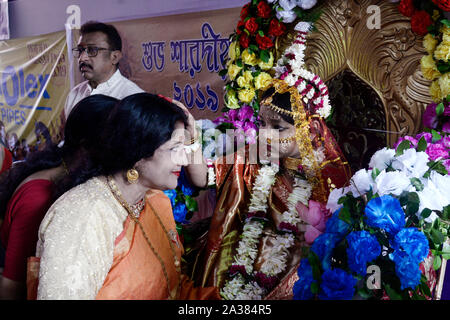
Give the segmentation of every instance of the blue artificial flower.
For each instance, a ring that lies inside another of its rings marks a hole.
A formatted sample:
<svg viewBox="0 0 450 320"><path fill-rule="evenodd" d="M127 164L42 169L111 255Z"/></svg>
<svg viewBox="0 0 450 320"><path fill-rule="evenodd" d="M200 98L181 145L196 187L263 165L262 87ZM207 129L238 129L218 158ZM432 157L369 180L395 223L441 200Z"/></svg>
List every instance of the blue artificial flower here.
<svg viewBox="0 0 450 320"><path fill-rule="evenodd" d="M321 262L323 270L327 270L330 269L331 255L335 246L342 238L340 235L332 233L323 233L316 238L311 247L311 250L317 255Z"/></svg>
<svg viewBox="0 0 450 320"><path fill-rule="evenodd" d="M191 184L188 179L185 172L184 168L182 168L178 181L178 186L180 187L183 194L188 196L192 196L195 190L195 189Z"/></svg>
<svg viewBox="0 0 450 320"><path fill-rule="evenodd" d="M174 189L168 189L170 190L166 190L162 191L167 195L167 197L170 199L171 203L173 209L175 206L175 200L177 195L177 191Z"/></svg>
<svg viewBox="0 0 450 320"><path fill-rule="evenodd" d="M371 199L366 206L365 210L366 216L366 221L368 226L384 229L387 233L391 235L395 235L399 231L405 226L405 215L403 210L398 199L393 197L389 195L383 195L383 196Z"/></svg>
<svg viewBox="0 0 450 320"><path fill-rule="evenodd" d="M333 214L327 221L326 224L326 228L325 232L328 233L332 233L337 234L343 236L349 231L350 227L346 222L339 218L339 213L341 209L337 209Z"/></svg>
<svg viewBox="0 0 450 320"><path fill-rule="evenodd" d="M293 289L294 296L293 299L296 300L311 300L314 296L311 290L311 283L316 282L313 278L312 269L308 259L304 258L306 259L302 259L297 271L299 278L294 284Z"/></svg>
<svg viewBox="0 0 450 320"><path fill-rule="evenodd" d="M427 257L429 250L429 245L427 237L421 232L415 228L405 228L397 233L392 243L392 246L394 250L394 256L401 251L406 253L410 258L419 263L423 261Z"/></svg>
<svg viewBox="0 0 450 320"><path fill-rule="evenodd" d="M183 203L177 203L173 208L173 212L174 218L176 222L181 223L185 222L185 218L187 213L187 208L185 204Z"/></svg>
<svg viewBox="0 0 450 320"><path fill-rule="evenodd" d="M410 257L406 252L399 251L394 255L395 269L396 273L400 280L401 284L401 290L408 288L415 289L420 282L421 278L421 273L418 262Z"/></svg>
<svg viewBox="0 0 450 320"><path fill-rule="evenodd" d="M368 232L366 231L356 231L350 233L347 238L348 246L347 250L348 264L349 268L354 272L360 275L364 276L366 275L367 263L377 258L381 253L381 247L376 237Z"/></svg>
<svg viewBox="0 0 450 320"><path fill-rule="evenodd" d="M319 296L320 300L349 300L353 298L357 281L354 277L343 270L338 268L334 269L325 271L322 275L322 281Z"/></svg>

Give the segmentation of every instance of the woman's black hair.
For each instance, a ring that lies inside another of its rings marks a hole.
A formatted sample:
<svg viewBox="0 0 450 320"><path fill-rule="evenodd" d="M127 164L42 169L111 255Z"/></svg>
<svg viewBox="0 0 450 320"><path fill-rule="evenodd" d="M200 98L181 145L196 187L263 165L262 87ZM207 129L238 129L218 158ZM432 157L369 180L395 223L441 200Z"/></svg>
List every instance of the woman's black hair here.
<svg viewBox="0 0 450 320"><path fill-rule="evenodd" d="M187 126L187 116L181 108L165 99L157 95L146 93L138 93L129 96L120 101L111 112L107 121L103 132L100 139L100 146L93 155L94 160L102 167L102 174L107 175L130 169L140 160L151 157L158 148L170 139L175 128L175 123L180 120Z"/></svg>
<svg viewBox="0 0 450 320"><path fill-rule="evenodd" d="M292 111L290 99L290 93L288 92L282 93L284 94L276 93L274 94L275 90L276 89L272 87L262 93L261 100L262 101L266 98L273 95L272 99L272 103L278 107L288 111ZM281 113L280 114L281 118L290 124L294 125L294 121L293 118L288 115Z"/></svg>
<svg viewBox="0 0 450 320"><path fill-rule="evenodd" d="M63 147L59 148L55 143L51 143L43 150L29 154L24 161L14 165L11 169L3 173L0 177L0 217L4 217L8 202L16 189L24 179L36 172L60 166L64 161L70 173L61 180L56 182L55 194L53 195L54 199L72 187L85 181L95 174L98 170L88 158L88 153L90 149L95 148L95 142L101 131L102 127L102 122L107 116L108 109L111 110L118 100L114 98L102 95L92 95L78 102L68 117L65 128L65 139Z"/></svg>

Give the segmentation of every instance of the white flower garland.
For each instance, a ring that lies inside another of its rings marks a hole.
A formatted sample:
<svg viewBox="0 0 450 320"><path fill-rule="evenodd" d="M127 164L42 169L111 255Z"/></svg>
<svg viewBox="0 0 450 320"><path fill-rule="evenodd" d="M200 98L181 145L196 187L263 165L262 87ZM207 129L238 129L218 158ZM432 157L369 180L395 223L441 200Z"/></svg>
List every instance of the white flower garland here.
<svg viewBox="0 0 450 320"><path fill-rule="evenodd" d="M236 267L243 266L247 274L255 276L253 266L258 254L258 247L264 226L262 221L248 217L243 228L242 238L239 242L232 266ZM284 233L276 236L272 250L269 252L268 257L261 267L260 272L269 277L273 277L283 272L286 268L286 263L289 256L289 249L294 245L295 237L293 233ZM275 177L279 167L272 164L272 166L266 165L261 167L255 181L250 201L249 212L262 212L267 213L267 201L270 191L276 180ZM247 282L242 274L236 273L231 280L227 282L221 291L221 295L228 300L260 300L265 295L267 290L259 285L256 281ZM284 223L292 228L296 228L297 224L301 222L296 209L296 205L299 201L307 205L310 197L312 188L306 180L299 178L295 178L294 187L293 191L288 198L288 211L283 213L280 226ZM291 229L285 229L285 231L295 231Z"/></svg>
<svg viewBox="0 0 450 320"><path fill-rule="evenodd" d="M311 28L311 24L307 22L299 22L294 29L297 31L297 37L293 44L285 50L283 57L278 60L277 65L274 69L276 72L275 77L286 81L291 86L295 86L302 96L305 103L311 102L316 108L316 113L325 118L329 116L331 112L331 106L329 102L328 88L319 76L305 69L304 64L306 36Z"/></svg>

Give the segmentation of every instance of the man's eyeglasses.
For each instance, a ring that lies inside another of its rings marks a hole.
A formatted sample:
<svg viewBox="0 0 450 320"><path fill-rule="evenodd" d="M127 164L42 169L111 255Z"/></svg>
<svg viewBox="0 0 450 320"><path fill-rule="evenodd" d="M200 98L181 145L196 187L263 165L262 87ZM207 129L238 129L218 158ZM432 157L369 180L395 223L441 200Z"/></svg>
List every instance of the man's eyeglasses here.
<svg viewBox="0 0 450 320"><path fill-rule="evenodd" d="M84 51L87 53L88 57L93 57L97 56L99 50L108 50L112 51L112 49L98 47L92 46L88 46L86 47L80 47L74 48L72 49L73 55L77 58L79 58Z"/></svg>

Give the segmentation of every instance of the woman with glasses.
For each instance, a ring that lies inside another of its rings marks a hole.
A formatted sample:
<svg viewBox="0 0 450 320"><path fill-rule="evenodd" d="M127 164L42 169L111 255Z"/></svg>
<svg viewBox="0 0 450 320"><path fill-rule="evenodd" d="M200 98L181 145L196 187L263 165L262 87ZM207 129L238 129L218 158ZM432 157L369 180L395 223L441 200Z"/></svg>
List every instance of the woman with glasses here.
<svg viewBox="0 0 450 320"><path fill-rule="evenodd" d="M37 295L37 299L195 299L218 298L218 291L215 287L197 289L181 271L181 256L184 250L176 230L170 200L161 190L175 189L182 166L194 176L203 176L195 170L204 168L187 163L185 151L185 129L192 133L194 122L192 116L187 117L188 111L162 97L146 93L138 93L125 98L114 108L98 141L97 151L93 157L100 168L99 174L61 196L49 210L40 227L36 257L29 266L29 270L36 270L40 262ZM29 286L31 296L36 287ZM203 181L192 182L199 184Z"/></svg>

